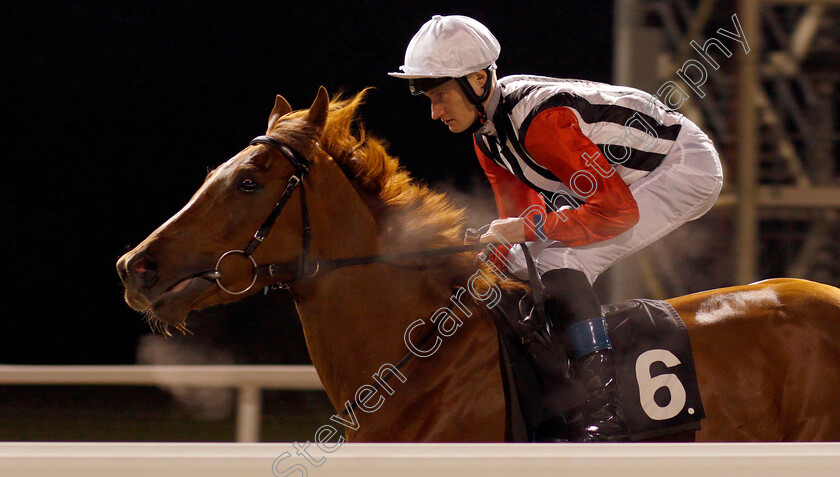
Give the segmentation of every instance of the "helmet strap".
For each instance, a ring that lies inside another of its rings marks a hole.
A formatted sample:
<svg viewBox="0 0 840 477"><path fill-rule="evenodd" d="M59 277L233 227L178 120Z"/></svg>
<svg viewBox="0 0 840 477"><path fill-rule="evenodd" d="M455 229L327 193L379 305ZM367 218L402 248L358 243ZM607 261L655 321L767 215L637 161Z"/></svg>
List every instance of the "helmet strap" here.
<svg viewBox="0 0 840 477"><path fill-rule="evenodd" d="M488 75L481 95L476 94L472 86L469 82L466 76L454 78L457 84L460 86L470 103L474 105L478 112L478 116L476 120L468 130L477 131L481 126L487 122L488 118L483 104L489 96L491 91L491 68L489 67L483 70Z"/></svg>

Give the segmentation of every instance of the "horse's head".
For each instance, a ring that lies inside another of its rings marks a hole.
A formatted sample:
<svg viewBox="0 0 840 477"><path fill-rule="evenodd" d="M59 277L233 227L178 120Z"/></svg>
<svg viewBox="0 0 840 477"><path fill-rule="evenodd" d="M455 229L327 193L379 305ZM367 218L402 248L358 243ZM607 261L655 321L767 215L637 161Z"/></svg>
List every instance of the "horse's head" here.
<svg viewBox="0 0 840 477"><path fill-rule="evenodd" d="M121 257L117 263L117 271L125 287L125 301L135 310L148 312L153 322L181 326L190 311L212 305L233 301L241 297L224 291L213 278L221 272L220 282L228 290L248 290L252 293L265 283L248 288L254 279L252 258L262 263L293 262L301 252L302 240L301 186L291 193L264 243L249 258L241 253L233 253L217 264L224 252L245 249L272 210L296 173L294 157L313 163L313 167L330 160L318 142L326 122L330 105L326 90L322 86L310 110L293 112L287 101L278 95L270 116L266 134L270 139L249 146L211 172L201 187L181 210L157 229L135 248ZM273 146L264 142L277 141Z"/></svg>
<svg viewBox="0 0 840 477"><path fill-rule="evenodd" d="M349 99L336 98L331 101L322 87L309 110L294 111L279 95L270 116L266 135L256 138L251 145L211 172L187 205L117 262L117 270L125 286L125 300L134 309L147 312L153 322L180 327L190 311L233 301L280 281L292 281L302 269L294 266L307 248L313 261L427 249L460 243L463 213L444 196L413 180L394 157L389 155L381 141L368 137L356 114L365 97L365 90ZM446 294L468 269L472 259L463 254L437 260L441 264L422 274L429 290L439 288ZM347 276L335 271L293 286L296 297L313 296L318 284L346 286ZM291 265L271 269L280 273L269 276L264 265L279 263ZM253 235L259 230L266 232L264 240L255 244ZM361 282L378 278L375 268ZM311 234L304 234L306 216L311 226ZM286 193L300 175L301 181L290 193ZM302 174L300 164L309 164L309 171Z"/></svg>

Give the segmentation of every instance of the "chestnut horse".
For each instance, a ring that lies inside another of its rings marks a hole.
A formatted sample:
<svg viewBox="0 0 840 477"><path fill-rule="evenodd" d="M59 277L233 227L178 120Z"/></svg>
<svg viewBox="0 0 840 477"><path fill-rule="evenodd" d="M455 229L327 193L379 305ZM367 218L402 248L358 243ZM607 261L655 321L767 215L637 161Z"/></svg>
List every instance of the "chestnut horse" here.
<svg viewBox="0 0 840 477"><path fill-rule="evenodd" d="M398 263L372 263L311 272L309 277L294 276L291 268L274 277L254 274L256 264L296 263L305 248L311 260L326 260L438 248L461 243L463 215L445 196L413 181L379 142L366 136L355 114L365 92L352 98L330 100L322 87L309 110L294 111L279 95L268 121L267 135L215 169L185 207L119 260L116 266L125 286L125 302L163 327L183 328L188 312L241 298L223 290L254 292L281 279L288 282L297 306L312 360L335 409L343 410L356 399L360 404L344 418L349 441L504 441L506 413L495 326L482 296L455 292L479 275L485 288L518 286L478 266L474 253L461 253L422 260L403 260ZM692 343L699 383L707 417L696 437L698 441L840 440L840 289L803 280L777 279L749 285L705 292L669 300L685 321ZM285 201L266 237L248 258L240 251L219 259L227 251L244 249L283 195ZM380 388L373 387L407 352L406 339L430 353L410 360ZM414 326L437 319L440 334L423 346L417 344L424 332ZM299 187L290 187L291 176L305 172ZM445 318L439 312L446 306L454 311ZM301 173L300 158L312 165ZM303 222L308 221L312 232L304 235Z"/></svg>

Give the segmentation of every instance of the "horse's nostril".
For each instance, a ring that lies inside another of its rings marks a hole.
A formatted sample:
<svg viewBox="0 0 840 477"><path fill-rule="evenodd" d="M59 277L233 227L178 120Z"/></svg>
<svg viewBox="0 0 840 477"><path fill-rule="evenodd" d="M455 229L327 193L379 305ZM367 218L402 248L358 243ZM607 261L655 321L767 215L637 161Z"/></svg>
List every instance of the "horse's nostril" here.
<svg viewBox="0 0 840 477"><path fill-rule="evenodd" d="M133 268L134 272L140 274L147 273L151 271L156 271L157 268L155 264L145 257L141 257L133 263Z"/></svg>
<svg viewBox="0 0 840 477"><path fill-rule="evenodd" d="M157 278L158 268L156 263L143 254L137 254L130 262L127 268L128 274L135 276L142 282L143 286L149 287L154 284L155 279Z"/></svg>

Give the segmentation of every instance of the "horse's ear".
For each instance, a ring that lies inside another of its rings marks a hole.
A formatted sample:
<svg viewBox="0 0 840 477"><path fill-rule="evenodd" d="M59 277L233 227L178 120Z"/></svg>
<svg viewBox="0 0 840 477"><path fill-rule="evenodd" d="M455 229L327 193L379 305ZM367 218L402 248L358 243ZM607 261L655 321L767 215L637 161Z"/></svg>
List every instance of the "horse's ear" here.
<svg viewBox="0 0 840 477"><path fill-rule="evenodd" d="M328 92L324 86L320 86L316 97L312 105L309 110L306 120L316 127L320 133L326 122L329 106Z"/></svg>
<svg viewBox="0 0 840 477"><path fill-rule="evenodd" d="M276 95L275 103L270 115L268 122L268 126L266 132L266 134L270 133L274 125L279 118L292 111L291 107L287 100L280 95Z"/></svg>

